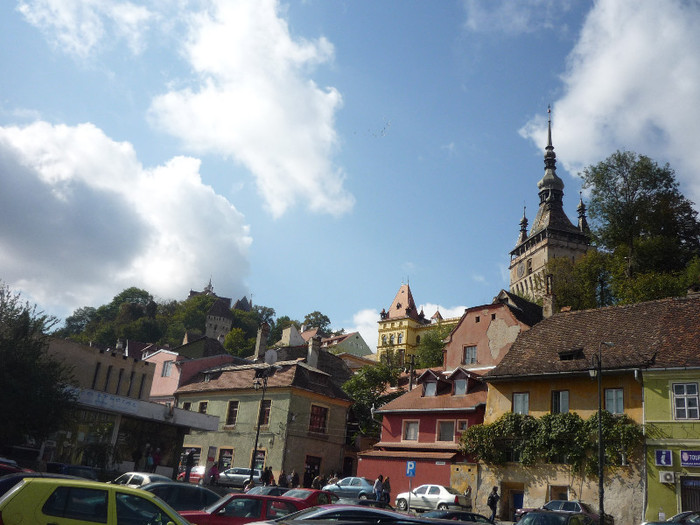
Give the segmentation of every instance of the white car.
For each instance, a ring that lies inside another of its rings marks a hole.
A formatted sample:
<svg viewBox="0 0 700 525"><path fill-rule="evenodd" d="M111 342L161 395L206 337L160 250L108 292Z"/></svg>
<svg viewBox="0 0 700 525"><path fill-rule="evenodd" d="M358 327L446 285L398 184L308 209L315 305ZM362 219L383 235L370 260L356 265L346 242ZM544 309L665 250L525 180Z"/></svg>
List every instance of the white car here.
<svg viewBox="0 0 700 525"><path fill-rule="evenodd" d="M157 474L144 472L126 472L110 482L112 484L124 485L134 487L140 487L148 483L159 481L172 481L171 479L165 476Z"/></svg>
<svg viewBox="0 0 700 525"><path fill-rule="evenodd" d="M469 504L467 497L453 488L439 485L425 484L414 489L410 492L404 492L397 495L395 501L395 506L400 510L404 511L409 509L409 495L410 497L410 509L433 510L445 510L449 508L467 508Z"/></svg>

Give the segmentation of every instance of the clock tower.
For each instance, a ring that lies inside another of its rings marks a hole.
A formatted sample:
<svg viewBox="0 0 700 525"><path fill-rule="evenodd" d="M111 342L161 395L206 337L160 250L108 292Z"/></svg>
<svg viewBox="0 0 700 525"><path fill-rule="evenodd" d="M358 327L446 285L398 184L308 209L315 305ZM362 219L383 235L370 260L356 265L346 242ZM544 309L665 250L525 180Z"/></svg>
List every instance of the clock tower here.
<svg viewBox="0 0 700 525"><path fill-rule="evenodd" d="M545 170L543 178L538 182L539 207L531 229L528 234L528 221L524 211L520 224L520 233L515 247L510 253L510 292L535 300L544 296L546 279L544 266L555 257L567 257L573 260L585 254L590 247L590 232L586 221L585 206L581 200L578 205L578 226L573 225L563 211L563 194L564 182L556 175L556 156L552 144L551 117L548 121L548 140L544 157Z"/></svg>

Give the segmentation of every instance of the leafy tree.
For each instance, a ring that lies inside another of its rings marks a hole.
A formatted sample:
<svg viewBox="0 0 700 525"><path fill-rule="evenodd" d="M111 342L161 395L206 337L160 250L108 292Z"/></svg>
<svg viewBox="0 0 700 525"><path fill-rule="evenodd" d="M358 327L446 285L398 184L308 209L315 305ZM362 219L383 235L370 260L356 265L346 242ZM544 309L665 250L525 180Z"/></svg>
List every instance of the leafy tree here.
<svg viewBox="0 0 700 525"><path fill-rule="evenodd" d="M96 313L96 309L92 307L83 307L75 310L72 315L66 318L63 329L59 330L57 334L64 337L79 334L84 331L89 324L95 319Z"/></svg>
<svg viewBox="0 0 700 525"><path fill-rule="evenodd" d="M242 357L251 356L254 352L255 343L256 339L247 337L244 331L240 328L233 328L226 336L224 342L224 347L230 354Z"/></svg>
<svg viewBox="0 0 700 525"><path fill-rule="evenodd" d="M700 224L692 203L680 193L674 172L668 164L661 166L648 157L627 151L618 151L596 165L585 168L582 174L584 181L583 187L591 190L589 213L593 220L595 237L601 247L611 252L622 251L627 258L627 276L636 272L664 272L682 270L692 258L700 253Z"/></svg>
<svg viewBox="0 0 700 525"><path fill-rule="evenodd" d="M367 436L379 437L381 430L381 416L373 416L373 409L377 409L398 396L404 394L403 389L387 393L388 387L397 387L400 370L381 363L375 365L369 365L362 368L343 385L343 389L354 401L353 412L358 421L360 434Z"/></svg>
<svg viewBox="0 0 700 525"><path fill-rule="evenodd" d="M288 316L281 316L276 319L274 326L271 325L270 333L268 337L268 341L272 343L279 341L281 339L283 330L289 326L294 325L298 329L302 324L297 321L292 319Z"/></svg>
<svg viewBox="0 0 700 525"><path fill-rule="evenodd" d="M258 324L266 323L272 327L274 324L274 320L276 313L274 309L272 308L260 305L256 305L252 308L257 314Z"/></svg>
<svg viewBox="0 0 700 525"><path fill-rule="evenodd" d="M422 336L420 342L416 348L416 366L419 368L426 368L439 367L443 366L443 354L445 347L445 339L449 334L452 327L444 325L440 323Z"/></svg>
<svg viewBox="0 0 700 525"><path fill-rule="evenodd" d="M26 438L42 440L61 427L74 407L75 399L65 388L72 378L70 369L47 355L45 351L48 344L48 332L58 320L39 311L27 303L21 303L19 294L12 293L8 287L0 282L0 368L0 422L0 443L7 446L23 443Z"/></svg>
<svg viewBox="0 0 700 525"><path fill-rule="evenodd" d="M315 311L306 315L304 319L303 324L306 328L311 328L315 327L318 328L318 333L325 337L329 336L331 333L330 328L331 322L329 317L319 311Z"/></svg>
<svg viewBox="0 0 700 525"><path fill-rule="evenodd" d="M554 258L547 263L545 273L552 275L553 290L559 306L569 306L574 310L586 309L612 305L611 276L611 256L606 253L592 250L574 262L566 257Z"/></svg>

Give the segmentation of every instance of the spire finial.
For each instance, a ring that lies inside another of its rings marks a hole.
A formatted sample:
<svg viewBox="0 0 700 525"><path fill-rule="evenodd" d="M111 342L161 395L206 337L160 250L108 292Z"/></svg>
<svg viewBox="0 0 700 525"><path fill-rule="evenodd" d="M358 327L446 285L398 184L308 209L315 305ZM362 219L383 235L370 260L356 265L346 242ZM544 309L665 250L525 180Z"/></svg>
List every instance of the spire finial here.
<svg viewBox="0 0 700 525"><path fill-rule="evenodd" d="M549 148L553 148L552 144L551 127L551 105L548 105L548 140L547 147Z"/></svg>

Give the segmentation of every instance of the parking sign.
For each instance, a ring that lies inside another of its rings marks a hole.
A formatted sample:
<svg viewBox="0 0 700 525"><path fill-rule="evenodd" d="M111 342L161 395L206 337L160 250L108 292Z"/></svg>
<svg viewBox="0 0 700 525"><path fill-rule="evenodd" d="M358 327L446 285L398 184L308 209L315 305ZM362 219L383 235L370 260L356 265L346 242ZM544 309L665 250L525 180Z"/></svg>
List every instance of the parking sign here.
<svg viewBox="0 0 700 525"><path fill-rule="evenodd" d="M416 462L414 461L407 461L406 468L406 476L409 477L415 477L416 466Z"/></svg>

